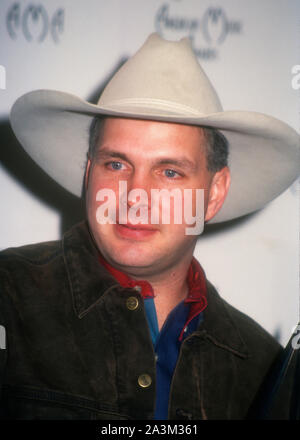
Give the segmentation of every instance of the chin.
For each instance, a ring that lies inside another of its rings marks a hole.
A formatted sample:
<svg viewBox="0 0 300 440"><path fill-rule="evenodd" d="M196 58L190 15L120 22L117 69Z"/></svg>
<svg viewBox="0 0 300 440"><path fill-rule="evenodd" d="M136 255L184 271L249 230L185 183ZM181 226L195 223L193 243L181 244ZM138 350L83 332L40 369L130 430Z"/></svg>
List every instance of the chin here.
<svg viewBox="0 0 300 440"><path fill-rule="evenodd" d="M107 253L112 263L116 264L120 266L127 267L143 268L150 267L156 262L157 258L158 257L153 254L153 250L148 250L148 252L144 249L139 249L133 246L128 246L127 248L121 251L117 251L110 248Z"/></svg>

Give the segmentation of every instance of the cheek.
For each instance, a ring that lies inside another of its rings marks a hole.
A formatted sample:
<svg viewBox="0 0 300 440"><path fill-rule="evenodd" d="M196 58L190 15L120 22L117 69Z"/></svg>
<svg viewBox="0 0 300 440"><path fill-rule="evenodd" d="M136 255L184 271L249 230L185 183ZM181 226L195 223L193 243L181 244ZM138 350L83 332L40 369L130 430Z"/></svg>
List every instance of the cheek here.
<svg viewBox="0 0 300 440"><path fill-rule="evenodd" d="M210 190L206 189L204 191L204 199L203 203L204 207L204 212L206 212L208 206L209 200L209 191Z"/></svg>
<svg viewBox="0 0 300 440"><path fill-rule="evenodd" d="M209 191L208 186L203 184L190 188L185 189L183 192L183 209L186 213L191 215L195 217L204 216L207 209L208 204L209 200Z"/></svg>
<svg viewBox="0 0 300 440"><path fill-rule="evenodd" d="M101 190L108 189L113 190L115 193L117 197L118 193L118 181L119 180L110 178L99 172L96 172L92 173L89 180L88 187L89 202L96 203L96 197L97 193Z"/></svg>
<svg viewBox="0 0 300 440"><path fill-rule="evenodd" d="M86 205L88 217L89 221L93 224L97 223L96 214L97 214L97 210L104 202L108 207L108 203L113 208L115 208L114 197L102 197L102 200L99 200L99 197L112 192L117 200L118 194L118 183L113 179L108 179L107 177L99 175L100 174L95 172L90 175L86 195Z"/></svg>
<svg viewBox="0 0 300 440"><path fill-rule="evenodd" d="M202 171L203 175L203 177L197 185L198 186L195 187L200 188L203 190L203 199L204 211L206 212L209 202L209 196L211 185L213 178L212 174L210 173L206 170L206 169Z"/></svg>

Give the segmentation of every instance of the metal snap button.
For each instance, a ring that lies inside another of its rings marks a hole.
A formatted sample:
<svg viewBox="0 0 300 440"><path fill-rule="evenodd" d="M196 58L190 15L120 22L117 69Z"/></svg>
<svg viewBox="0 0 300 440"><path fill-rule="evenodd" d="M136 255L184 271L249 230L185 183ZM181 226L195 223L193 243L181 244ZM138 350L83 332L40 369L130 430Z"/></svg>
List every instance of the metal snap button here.
<svg viewBox="0 0 300 440"><path fill-rule="evenodd" d="M138 383L140 387L145 388L149 387L151 385L152 381L151 377L147 374L143 374L138 377Z"/></svg>
<svg viewBox="0 0 300 440"><path fill-rule="evenodd" d="M130 297L128 297L126 301L126 306L129 310L133 310L137 309L138 305L139 305L139 301L136 297L132 296Z"/></svg>
<svg viewBox="0 0 300 440"><path fill-rule="evenodd" d="M132 288L135 290L135 291L140 293L142 289L141 286L137 285Z"/></svg>

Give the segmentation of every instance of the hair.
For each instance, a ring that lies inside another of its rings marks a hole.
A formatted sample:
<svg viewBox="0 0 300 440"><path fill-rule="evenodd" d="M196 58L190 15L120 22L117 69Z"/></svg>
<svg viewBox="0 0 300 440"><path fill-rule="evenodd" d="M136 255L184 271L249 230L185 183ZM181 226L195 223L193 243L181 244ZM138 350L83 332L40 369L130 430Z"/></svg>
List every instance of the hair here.
<svg viewBox="0 0 300 440"><path fill-rule="evenodd" d="M229 144L225 136L216 128L202 126L198 127L203 130L206 141L206 150L207 170L211 172L215 173L228 165ZM89 132L89 144L88 155L90 159L94 158L102 136L104 127L105 117L94 117L91 124Z"/></svg>

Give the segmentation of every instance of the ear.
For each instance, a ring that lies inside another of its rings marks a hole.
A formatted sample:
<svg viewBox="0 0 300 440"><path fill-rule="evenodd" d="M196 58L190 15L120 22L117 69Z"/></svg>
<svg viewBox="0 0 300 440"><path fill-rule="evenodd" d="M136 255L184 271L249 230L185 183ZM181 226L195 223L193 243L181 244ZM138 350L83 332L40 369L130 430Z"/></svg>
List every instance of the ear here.
<svg viewBox="0 0 300 440"><path fill-rule="evenodd" d="M231 180L230 176L230 172L228 167L224 167L219 171L214 174L212 182L210 186L208 201L208 204L205 217L205 221L209 221L218 213L222 206L224 202L228 192Z"/></svg>
<svg viewBox="0 0 300 440"><path fill-rule="evenodd" d="M88 187L89 175L91 164L91 160L89 156L88 155L88 159L85 172L85 191L86 191Z"/></svg>

